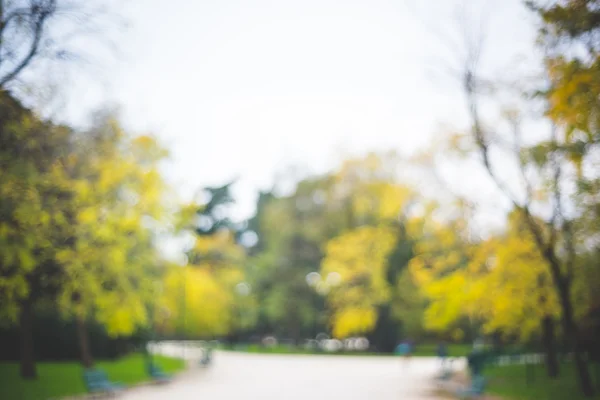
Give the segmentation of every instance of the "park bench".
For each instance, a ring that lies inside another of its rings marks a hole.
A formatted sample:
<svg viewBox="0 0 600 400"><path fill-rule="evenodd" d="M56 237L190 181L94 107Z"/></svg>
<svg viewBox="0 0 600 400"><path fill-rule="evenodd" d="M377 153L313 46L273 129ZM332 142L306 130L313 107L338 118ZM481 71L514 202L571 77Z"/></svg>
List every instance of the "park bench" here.
<svg viewBox="0 0 600 400"><path fill-rule="evenodd" d="M107 374L103 370L97 369L86 369L83 374L85 384L88 392L93 393L103 393L114 394L119 390L123 389L123 386L117 383L111 382L108 379Z"/></svg>
<svg viewBox="0 0 600 400"><path fill-rule="evenodd" d="M164 383L169 382L172 380L172 376L168 374L167 374L159 367L153 364L149 364L147 368L148 374L153 380L159 383Z"/></svg>
<svg viewBox="0 0 600 400"><path fill-rule="evenodd" d="M477 398L483 395L486 385L486 378L481 375L476 375L471 379L471 384L468 388L459 389L456 394L460 399L470 399Z"/></svg>

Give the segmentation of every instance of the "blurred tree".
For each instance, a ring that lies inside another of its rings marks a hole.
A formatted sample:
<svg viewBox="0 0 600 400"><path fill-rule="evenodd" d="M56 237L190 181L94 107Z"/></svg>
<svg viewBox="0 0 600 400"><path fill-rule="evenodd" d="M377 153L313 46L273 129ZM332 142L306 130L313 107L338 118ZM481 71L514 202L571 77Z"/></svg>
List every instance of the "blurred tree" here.
<svg viewBox="0 0 600 400"><path fill-rule="evenodd" d="M570 0L566 1L546 3L540 6L537 2L529 1L530 6L538 13L542 21L540 32L546 56L545 60L550 84L543 93L548 98L548 114L552 120L564 128L564 138L563 149L568 152L572 160L581 165L582 157L592 151L600 141L598 129L600 125L600 105L598 101L600 94L600 14L598 0Z"/></svg>
<svg viewBox="0 0 600 400"><path fill-rule="evenodd" d="M498 333L507 338L516 337L525 342L533 336L542 333L549 375L554 376L558 375L558 362L554 340L553 331L553 321L560 316L560 309L548 269L536 244L518 212L512 212L508 230L505 234L494 236L484 240L468 241L451 236L456 230L449 229L438 232L448 235L447 239L437 242L448 247L432 247L429 241L418 246L418 256L411 261L411 270L422 286L430 302L425 315L426 327L438 330L455 330L458 322L465 316L481 324L484 333L493 334Z"/></svg>
<svg viewBox="0 0 600 400"><path fill-rule="evenodd" d="M327 244L326 253L322 266L322 274L337 273L341 278L341 284L337 287L333 287L327 300L332 310L331 321L334 335L339 338L368 333L374 329L378 315L378 308L381 304L389 302L391 295L391 290L387 280L388 259L394 248L396 240L396 233L393 229L385 227L372 227L367 226L358 228L333 239Z"/></svg>
<svg viewBox="0 0 600 400"><path fill-rule="evenodd" d="M415 282L421 289L427 300L427 308L424 314L424 321L425 328L436 331L446 332L455 340L461 340L469 327L463 325L465 316L470 325L479 325L478 315L475 311L477 304L470 301L468 297L471 292L471 284L475 282L465 276L467 266L477 244L472 242L469 237L467 221L462 218L446 221L435 218L435 209L431 208L421 217L411 219L408 224L408 234L415 238L414 256L409 263L409 268Z"/></svg>
<svg viewBox="0 0 600 400"><path fill-rule="evenodd" d="M400 304L415 304L402 299L393 289L400 289L399 282L402 272L411 256L411 242L403 229L403 218L410 206L413 195L409 188L395 184L400 158L395 153L369 154L364 157L346 160L336 171L326 175L300 180L292 194L279 197L270 192L260 195L256 215L248 224L258 234L258 246L253 250L251 278L260 296L261 312L261 332L266 333L270 328L280 334L298 339L302 336L313 336L318 330L327 329L332 322L330 314L328 321L323 320L325 304L322 297L326 295L329 306L336 289L307 285L307 274L321 270L322 279L326 282L328 274L338 272L331 269L325 269L323 257L332 241L348 239L358 246L358 242L352 240L352 234L363 228L388 229L392 237L392 249L377 262L383 267L379 272L365 271L382 277L386 288L391 294L383 302L372 302L368 312L346 313L345 321L353 320L361 328L356 331L369 332L373 344L382 350L392 350L398 338L400 325L397 317L402 313ZM366 254L370 251L365 245L355 249ZM402 281L410 291L410 279ZM340 268L348 268L346 260L340 263ZM343 300L337 303L340 313ZM334 257L341 257L344 252L338 252ZM360 322L363 316L368 323ZM364 287L365 293L371 289ZM337 289L343 290L344 284Z"/></svg>
<svg viewBox="0 0 600 400"><path fill-rule="evenodd" d="M168 311L168 318L157 324L163 334L173 334L179 332L187 337L204 338L223 336L230 333L233 322L232 305L234 298L231 287L225 287L208 269L195 266L191 267L171 266L164 279L164 294L160 301L161 306Z"/></svg>
<svg viewBox="0 0 600 400"><path fill-rule="evenodd" d="M342 230L339 241L343 237L350 238L353 233L368 226L377 229L385 229L393 237L392 248L388 249L388 253L375 261L377 265L381 263L382 271L375 268L366 272L369 280L383 273L384 286L389 293L386 300L369 305L370 312L350 313L346 312L346 321L353 320L358 330L369 334L370 341L378 350L390 352L394 349L401 334L402 322L398 316L410 314L409 305L415 304L406 300L408 285L400 287L399 280L411 256L412 246L411 240L406 234L404 225L415 194L408 187L397 184L399 167L402 161L396 153L369 154L361 158L346 160L333 175L332 196L332 206L344 210ZM369 252L368 246L369 240L362 245L355 243L357 252ZM345 283L332 290L329 300L345 287ZM369 284L363 285L355 285L358 291L362 287L366 295L369 290ZM343 309L343 301L339 301L332 312L336 312L335 308ZM329 251L330 241L327 245L327 257L323 264L322 269L330 256ZM346 324L348 331L344 335L351 334L352 324ZM351 261L347 259L340 267L348 266ZM335 321L332 322L335 332ZM358 317L359 313L365 321Z"/></svg>
<svg viewBox="0 0 600 400"><path fill-rule="evenodd" d="M70 189L61 179L64 175L63 166L68 160L71 137L72 133L69 129L44 122L5 93L0 93L0 245L3 249L0 261L0 310L1 322L19 323L21 342L21 375L25 378L36 378L34 359L32 330L33 308L38 301L53 297L58 289L62 272L55 260L56 253L61 247L65 237L60 234L65 220L64 204L71 198Z"/></svg>
<svg viewBox="0 0 600 400"><path fill-rule="evenodd" d="M78 137L75 150L70 156L66 166L68 173L67 179L73 191L74 198L68 211L71 215L67 225L70 236L67 246L58 251L57 258L65 271L58 303L64 312L76 317L83 365L88 368L93 365L86 329L86 319L95 319L104 324L109 334L115 336L132 334L138 327L148 324L147 305L156 299L156 284L160 271L158 262L159 258L153 242L153 231L163 218L163 191L165 187L157 165L166 154L150 136L129 137L111 117L99 119L92 130Z"/></svg>
<svg viewBox="0 0 600 400"><path fill-rule="evenodd" d="M252 251L253 255L249 262L249 278L259 297L262 333L273 332L285 337L290 337L297 341L304 335L314 335L313 329L319 318L322 301L305 280L306 274L318 270L322 254L320 246L322 239L333 228L326 213L325 198L326 194L324 190L328 183L326 179L311 179L300 182L294 193L285 197L277 197L271 194L261 196L262 202L257 208L257 215L249 221L249 225L258 237L257 248Z"/></svg>
<svg viewBox="0 0 600 400"><path fill-rule="evenodd" d="M236 228L228 215L228 206L234 203L234 199L230 192L233 181L222 186L216 187L208 187L203 189L203 193L209 198L203 206L197 211L198 217L198 223L196 227L196 233L201 236L212 235L216 233L220 230L228 230L235 232Z"/></svg>
<svg viewBox="0 0 600 400"><path fill-rule="evenodd" d="M573 304L573 285L580 271L577 266L579 236L575 229L575 221L580 213L570 211L573 200L570 183L591 170L586 168L587 158L595 152L597 116L597 87L595 78L597 43L597 1L570 0L563 2L546 2L541 8L529 2L542 18L541 31L545 67L543 83L534 89L538 95L508 95L513 111L506 113L503 105L496 109L504 118L491 122L490 117L502 96L507 94L500 85L492 85L483 75L481 66L483 41L478 37L464 37L466 47L459 74L469 117L468 134L461 137L470 145L456 150L463 155L473 149L485 171L498 190L519 213L548 269L560 305L562 326L565 340L573 354L582 392L589 397L594 393ZM543 108L549 118L545 134L533 129L523 131L529 116L539 122L541 116L533 108ZM565 39L580 41L574 45L564 47ZM468 35L474 32L460 28ZM509 170L517 173L508 177Z"/></svg>
<svg viewBox="0 0 600 400"><path fill-rule="evenodd" d="M424 301L408 270L408 264L413 256L414 239L408 236L406 229L406 220L397 224L396 231L397 236L395 248L388 258L386 280L391 289L391 297L390 301L379 306L377 323L374 330L370 335L370 340L380 351L393 352L397 345L399 338L415 338L422 337L424 333L422 321L425 306Z"/></svg>
<svg viewBox="0 0 600 400"><path fill-rule="evenodd" d="M239 289L241 284L246 284L246 250L240 243L240 237L245 231L245 225L233 223L229 215L229 206L235 202L230 192L233 182L218 187L209 187L202 189L207 198L202 205L193 204L183 207L179 218L178 229L184 232L194 232L193 245L187 252L187 266L171 266L165 278L165 291L160 304L169 311L170 318L162 324L164 332L170 334L179 333L185 337L209 338L236 334L255 324L256 312L254 294L251 287L247 287L247 292L241 293Z"/></svg>

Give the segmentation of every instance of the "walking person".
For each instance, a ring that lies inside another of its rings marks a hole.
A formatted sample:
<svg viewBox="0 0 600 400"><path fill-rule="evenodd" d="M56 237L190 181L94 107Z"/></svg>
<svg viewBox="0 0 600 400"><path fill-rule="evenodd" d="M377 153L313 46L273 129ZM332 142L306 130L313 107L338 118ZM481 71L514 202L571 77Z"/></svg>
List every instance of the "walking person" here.
<svg viewBox="0 0 600 400"><path fill-rule="evenodd" d="M408 365L408 363L410 359L412 350L411 347L410 343L408 341L404 341L398 345L395 350L395 353L399 355L404 361L403 362L404 366Z"/></svg>
<svg viewBox="0 0 600 400"><path fill-rule="evenodd" d="M442 371L442 373L445 373L447 369L448 359L448 349L446 344L443 340L438 344L437 351L437 356L439 357Z"/></svg>

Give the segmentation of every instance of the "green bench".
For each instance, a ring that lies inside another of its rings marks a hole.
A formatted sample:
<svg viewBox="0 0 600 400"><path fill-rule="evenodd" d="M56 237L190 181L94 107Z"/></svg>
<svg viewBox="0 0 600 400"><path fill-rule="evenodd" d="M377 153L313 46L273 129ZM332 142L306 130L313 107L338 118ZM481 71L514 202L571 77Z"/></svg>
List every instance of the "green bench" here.
<svg viewBox="0 0 600 400"><path fill-rule="evenodd" d="M161 368L153 364L149 364L147 368L148 375L155 381L162 383L164 383L168 382L172 380L172 376L168 374L161 370Z"/></svg>
<svg viewBox="0 0 600 400"><path fill-rule="evenodd" d="M93 393L105 393L114 394L118 391L123 389L124 387L120 384L109 381L107 375L103 370L97 369L86 369L83 374L84 381L88 392Z"/></svg>

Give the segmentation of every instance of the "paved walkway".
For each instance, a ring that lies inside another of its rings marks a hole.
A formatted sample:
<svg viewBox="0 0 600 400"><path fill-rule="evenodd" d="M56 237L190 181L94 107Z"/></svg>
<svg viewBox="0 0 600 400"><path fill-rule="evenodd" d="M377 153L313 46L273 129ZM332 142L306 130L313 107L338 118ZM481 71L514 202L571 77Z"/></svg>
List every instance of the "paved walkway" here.
<svg viewBox="0 0 600 400"><path fill-rule="evenodd" d="M185 400L189 399L214 400L220 399L251 400L360 400L364 399L391 400L434 400L432 377L437 371L438 366L435 359L427 358L413 358L406 367L395 357L284 355L263 355L226 352L215 352L213 364L207 368L196 367L184 373L169 384L139 388L125 393L121 398L129 400ZM180 353L181 349L172 349L166 353ZM193 351L188 351L187 357L194 357Z"/></svg>

